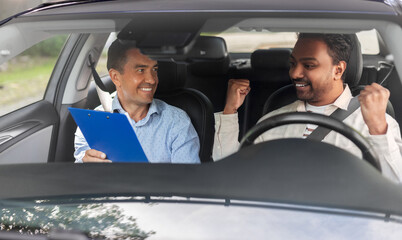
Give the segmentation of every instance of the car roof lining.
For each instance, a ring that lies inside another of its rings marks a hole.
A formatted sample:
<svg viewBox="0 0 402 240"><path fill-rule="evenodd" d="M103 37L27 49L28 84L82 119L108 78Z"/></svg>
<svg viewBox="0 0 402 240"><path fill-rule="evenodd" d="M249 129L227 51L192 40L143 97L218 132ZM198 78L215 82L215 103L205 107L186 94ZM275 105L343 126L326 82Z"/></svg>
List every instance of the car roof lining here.
<svg viewBox="0 0 402 240"><path fill-rule="evenodd" d="M264 11L269 12L333 12L340 13L344 12L359 13L371 13L394 14L395 10L388 4L374 0L369 1L353 0L324 1L320 0L312 0L299 4L295 4L294 0L251 0L247 1L241 0L224 0L222 1L206 0L201 1L197 0L171 0L135 1L135 3L127 1L118 1L118 3L105 1L94 4L79 4L63 7L58 7L55 5L45 10L36 10L26 14L34 16L71 14L72 13L86 14L103 13L117 13L154 12L199 12L203 11L208 12L260 12Z"/></svg>

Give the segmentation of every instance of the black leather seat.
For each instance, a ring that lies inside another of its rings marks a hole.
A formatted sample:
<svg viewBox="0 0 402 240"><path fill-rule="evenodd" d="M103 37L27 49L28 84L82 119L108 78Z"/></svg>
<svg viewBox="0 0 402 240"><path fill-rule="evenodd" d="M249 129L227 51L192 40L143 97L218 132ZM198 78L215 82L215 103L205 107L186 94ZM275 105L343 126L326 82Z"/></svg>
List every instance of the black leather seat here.
<svg viewBox="0 0 402 240"><path fill-rule="evenodd" d="M185 77L185 72L186 66L183 64L177 64L173 62L163 62L159 62L159 68L158 72L159 78L159 84L154 98L160 99L171 105L175 106L184 110L188 114L199 137L200 143L200 150L199 155L202 162L208 162L212 161L212 151L214 135L214 122L213 107L211 102L204 94L197 90L185 87L186 78Z"/></svg>
<svg viewBox="0 0 402 240"><path fill-rule="evenodd" d="M186 57L188 64L186 76L186 87L197 89L207 96L213 104L214 112L218 112L223 110L225 104L227 87L229 66L230 64L230 59L227 50L226 44L223 38L218 37L200 36L197 40L193 47Z"/></svg>
<svg viewBox="0 0 402 240"><path fill-rule="evenodd" d="M291 83L289 75L289 60L291 53L291 49L281 48L273 48L271 49L262 49L254 51L251 56L251 62L252 72L250 78L251 91L248 96L247 105L249 114L246 127L248 129L255 125L259 118L260 118L263 111L264 103L268 96L269 96L277 90Z"/></svg>

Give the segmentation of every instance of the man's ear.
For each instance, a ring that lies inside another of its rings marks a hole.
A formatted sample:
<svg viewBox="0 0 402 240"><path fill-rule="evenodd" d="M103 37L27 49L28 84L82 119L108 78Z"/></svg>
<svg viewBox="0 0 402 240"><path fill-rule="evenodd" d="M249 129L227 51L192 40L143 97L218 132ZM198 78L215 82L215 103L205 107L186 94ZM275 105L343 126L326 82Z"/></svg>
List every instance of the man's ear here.
<svg viewBox="0 0 402 240"><path fill-rule="evenodd" d="M341 79L344 72L345 72L347 65L348 64L344 61L340 61L336 66L335 64L335 79Z"/></svg>
<svg viewBox="0 0 402 240"><path fill-rule="evenodd" d="M115 69L111 68L109 71L109 76L110 76L113 83L114 83L117 89L118 86L119 88L121 84L120 79L120 75L119 71L118 71Z"/></svg>

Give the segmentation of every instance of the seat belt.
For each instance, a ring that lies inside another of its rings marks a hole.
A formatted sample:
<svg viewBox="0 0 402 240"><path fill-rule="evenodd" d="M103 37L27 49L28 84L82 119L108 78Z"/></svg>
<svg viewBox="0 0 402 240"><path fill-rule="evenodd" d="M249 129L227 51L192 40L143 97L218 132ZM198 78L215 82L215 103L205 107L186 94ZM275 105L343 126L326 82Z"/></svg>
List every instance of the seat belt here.
<svg viewBox="0 0 402 240"><path fill-rule="evenodd" d="M349 116L356 110L360 107L360 103L358 99L358 96L354 96L351 100L347 108L347 110L344 110L339 108L330 115L328 116L338 120L342 121ZM333 130L331 130L320 126L318 126L310 135L305 138L308 139L315 140L319 141L322 141L328 133Z"/></svg>
<svg viewBox="0 0 402 240"><path fill-rule="evenodd" d="M92 73L92 74L96 84L96 90L102 106L105 112L113 112L112 105L112 98L106 87L100 78L95 68L95 63L92 59L92 58L91 54L88 55L89 65L91 69Z"/></svg>

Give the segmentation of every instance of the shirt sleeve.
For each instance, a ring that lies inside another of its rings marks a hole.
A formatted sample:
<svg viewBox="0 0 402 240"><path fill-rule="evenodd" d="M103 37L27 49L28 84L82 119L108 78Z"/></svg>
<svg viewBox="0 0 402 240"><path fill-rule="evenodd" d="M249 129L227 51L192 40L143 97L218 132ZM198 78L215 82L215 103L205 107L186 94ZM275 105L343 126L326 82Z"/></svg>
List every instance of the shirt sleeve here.
<svg viewBox="0 0 402 240"><path fill-rule="evenodd" d="M375 150L377 152L381 166L383 175L388 177L393 180L400 182L402 182L402 143L399 125L393 118L387 115L387 119L388 127L386 135L369 135L368 140Z"/></svg>
<svg viewBox="0 0 402 240"><path fill-rule="evenodd" d="M190 119L186 113L185 118L181 118L180 124L175 125L180 127L177 127L175 131L173 140L171 146L171 163L200 163L199 152L200 148L200 144L199 139L197 133L192 124Z"/></svg>
<svg viewBox="0 0 402 240"><path fill-rule="evenodd" d="M74 143L75 147L74 157L75 159L75 163L82 163L82 159L84 156L86 151L90 149L90 148L87 142L79 128L77 126L77 129L75 133L75 139Z"/></svg>
<svg viewBox="0 0 402 240"><path fill-rule="evenodd" d="M216 161L221 159L237 151L240 145L238 141L239 132L238 115L237 113L233 114L223 114L223 112L219 112L214 114L215 120L215 130L213 150L213 160Z"/></svg>

